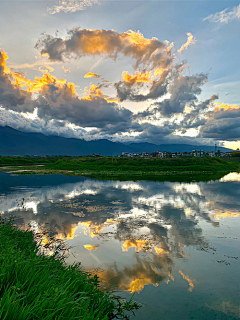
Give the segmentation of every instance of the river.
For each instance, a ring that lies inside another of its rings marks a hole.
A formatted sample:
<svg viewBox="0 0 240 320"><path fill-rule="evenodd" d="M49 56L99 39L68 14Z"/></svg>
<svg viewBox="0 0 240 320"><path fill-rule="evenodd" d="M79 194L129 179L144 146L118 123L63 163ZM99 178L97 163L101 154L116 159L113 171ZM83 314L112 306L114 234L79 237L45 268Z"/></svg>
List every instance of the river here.
<svg viewBox="0 0 240 320"><path fill-rule="evenodd" d="M118 294L129 299L135 291L134 299L144 306L130 319L143 320L191 320L240 319L240 174L231 173L217 181L184 183L179 182L117 181L104 181L79 177L60 175L16 175L0 172L0 213L6 217L12 215L16 217L16 222L19 227L28 226L36 231L47 231L58 238L64 239L71 248L67 263L81 262L84 269L97 274L104 285L116 289Z"/></svg>

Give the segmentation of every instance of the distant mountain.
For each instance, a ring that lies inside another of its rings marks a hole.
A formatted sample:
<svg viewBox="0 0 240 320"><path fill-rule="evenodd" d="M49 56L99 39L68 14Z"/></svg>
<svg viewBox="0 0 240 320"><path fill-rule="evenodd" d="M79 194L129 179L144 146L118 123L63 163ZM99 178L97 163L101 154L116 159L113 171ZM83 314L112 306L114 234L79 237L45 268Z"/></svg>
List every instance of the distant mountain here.
<svg viewBox="0 0 240 320"><path fill-rule="evenodd" d="M158 145L149 143L132 143L127 146L140 150L144 149L145 152L153 152L157 150L161 151L174 152L190 152L193 150L202 150L206 152L213 151L214 151L215 147L214 146L198 145L178 144L162 144ZM217 147L217 150L219 150L223 152L231 151L233 150L222 147Z"/></svg>
<svg viewBox="0 0 240 320"><path fill-rule="evenodd" d="M6 156L7 155L12 156L37 155L41 156L50 155L67 155L74 156L89 155L101 153L103 155L113 155L111 156L122 154L122 152L135 152L139 153L143 152L164 151L176 152L177 151L191 151L196 149L200 149L206 151L213 150L213 147L207 146L198 146L182 144L173 144L157 145L149 143L132 143L127 145L122 143L112 142L106 139L87 141L81 139L71 138L66 138L58 136L47 136L41 133L25 132L19 131L7 126L3 127L0 126L0 155ZM217 148L223 151L229 151L230 149L219 147Z"/></svg>

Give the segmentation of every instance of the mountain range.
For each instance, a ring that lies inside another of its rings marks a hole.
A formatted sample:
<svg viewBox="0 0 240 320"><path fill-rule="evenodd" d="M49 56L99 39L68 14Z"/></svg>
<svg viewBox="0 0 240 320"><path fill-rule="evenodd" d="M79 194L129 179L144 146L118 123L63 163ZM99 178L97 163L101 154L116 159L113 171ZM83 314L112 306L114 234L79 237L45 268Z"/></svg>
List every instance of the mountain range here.
<svg viewBox="0 0 240 320"><path fill-rule="evenodd" d="M36 155L40 156L53 155L64 155L77 156L97 154L101 153L103 156L110 155L114 156L122 154L122 152L134 152L138 153L145 152L163 151L174 152L189 152L193 150L202 150L206 152L214 150L214 146L179 144L163 144L159 145L143 142L145 143L135 143L125 144L117 142L113 142L106 139L87 141L82 139L70 138L66 138L58 136L47 136L41 133L26 132L22 132L7 126L4 127L0 126L0 155L5 156L13 156ZM222 151L231 151L229 148L217 147Z"/></svg>

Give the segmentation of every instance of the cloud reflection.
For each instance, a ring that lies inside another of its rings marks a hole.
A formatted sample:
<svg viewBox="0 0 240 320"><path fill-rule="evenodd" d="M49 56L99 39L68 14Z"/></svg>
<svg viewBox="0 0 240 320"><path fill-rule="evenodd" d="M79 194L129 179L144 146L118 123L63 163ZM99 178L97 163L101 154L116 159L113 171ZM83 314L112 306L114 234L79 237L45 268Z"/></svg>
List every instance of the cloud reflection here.
<svg viewBox="0 0 240 320"><path fill-rule="evenodd" d="M77 182L60 184L53 186L32 187L27 185L23 187L10 187L0 199L1 214L5 216L12 214L17 217L16 223L20 225L31 225L40 230L47 230L50 234L62 239L84 242L77 249L81 260L81 255L91 253L96 261L101 261L96 257L97 253L106 255L104 263L98 266L103 269L94 271L105 283L106 287L111 286L130 292L140 292L145 286L150 284L157 286L161 280L167 283L174 280L172 268L175 264L175 260L189 257L185 249L190 246L203 247L208 246L208 242L203 233L201 222L206 222L216 228L222 218L236 218L240 216L240 201L239 194L240 186L237 174L231 174L216 182L205 183L137 182L102 181L80 178ZM194 285L191 276L186 274L179 270L180 275L189 283L189 291L193 291ZM113 250L111 254L107 255L105 239ZM121 263L121 255L128 256L129 264ZM13 178L21 180L21 176ZM93 271L90 264L88 269ZM12 177L8 176L10 183ZM40 179L47 179L40 176Z"/></svg>

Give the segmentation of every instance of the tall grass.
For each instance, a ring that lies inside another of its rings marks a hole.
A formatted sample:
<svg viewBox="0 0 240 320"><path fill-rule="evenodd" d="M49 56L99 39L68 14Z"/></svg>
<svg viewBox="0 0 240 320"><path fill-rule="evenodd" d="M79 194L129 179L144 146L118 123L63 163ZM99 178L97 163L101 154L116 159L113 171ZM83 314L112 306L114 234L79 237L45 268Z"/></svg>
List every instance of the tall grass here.
<svg viewBox="0 0 240 320"><path fill-rule="evenodd" d="M72 320L80 319L89 320L105 320L117 318L128 319L125 312L139 308L138 303L124 301L110 293L100 291L98 277L92 277L87 273L81 271L79 264L69 266L65 265L64 260L57 249L52 256L45 256L39 246L34 240L32 232L18 230L9 222L0 219L0 320L31 320L35 319L54 320L59 320L63 319Z"/></svg>

